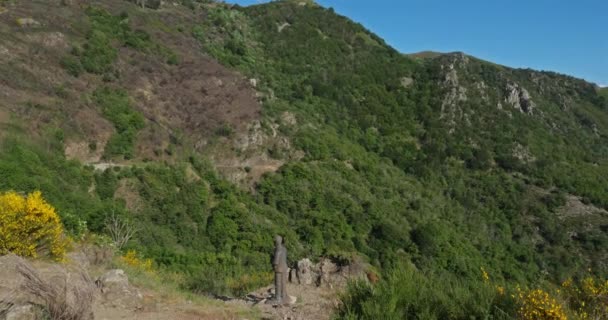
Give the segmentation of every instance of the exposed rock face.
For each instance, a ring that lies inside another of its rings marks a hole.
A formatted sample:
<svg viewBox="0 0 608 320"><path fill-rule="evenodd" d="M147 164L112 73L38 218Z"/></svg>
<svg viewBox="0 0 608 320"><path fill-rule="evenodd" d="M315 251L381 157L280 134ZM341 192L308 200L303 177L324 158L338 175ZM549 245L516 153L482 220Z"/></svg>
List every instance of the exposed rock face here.
<svg viewBox="0 0 608 320"><path fill-rule="evenodd" d="M530 152L529 148L526 147L518 143L513 147L513 156L521 161L525 163L530 163L536 161L536 157Z"/></svg>
<svg viewBox="0 0 608 320"><path fill-rule="evenodd" d="M531 99L529 92L524 88L515 83L508 83L506 89L506 93L505 102L509 104L519 111L523 113L529 114L533 114L535 107L535 103Z"/></svg>
<svg viewBox="0 0 608 320"><path fill-rule="evenodd" d="M286 125L295 126L297 123L296 115L291 112L286 111L281 114L281 122Z"/></svg>
<svg viewBox="0 0 608 320"><path fill-rule="evenodd" d="M287 22L284 23L279 25L277 25L277 28L278 32L282 32L285 28L291 26L291 24Z"/></svg>
<svg viewBox="0 0 608 320"><path fill-rule="evenodd" d="M414 80L412 78L408 77L402 77L400 80L401 86L405 88L407 88L413 84L414 82Z"/></svg>
<svg viewBox="0 0 608 320"><path fill-rule="evenodd" d="M442 69L447 69L442 85L449 90L444 99L441 106L441 110L440 119L445 119L450 127L449 133L454 132L457 123L456 119L468 118L468 116L462 108L461 103L468 100L466 88L460 85L457 68L464 68L468 62L468 56L461 54L454 54L452 58L452 62L446 65L442 66Z"/></svg>
<svg viewBox="0 0 608 320"><path fill-rule="evenodd" d="M348 265L341 266L326 258L314 265L308 258L297 261L296 277L291 277L291 282L296 284L305 285L313 285L319 287L327 287L331 288L344 286L349 279L359 278L366 279L367 277L366 271L367 265L361 262L356 261Z"/></svg>
<svg viewBox="0 0 608 320"><path fill-rule="evenodd" d="M313 283L313 278L312 269L313 265L311 261L308 258L298 261L297 266L297 279L299 284L310 285Z"/></svg>

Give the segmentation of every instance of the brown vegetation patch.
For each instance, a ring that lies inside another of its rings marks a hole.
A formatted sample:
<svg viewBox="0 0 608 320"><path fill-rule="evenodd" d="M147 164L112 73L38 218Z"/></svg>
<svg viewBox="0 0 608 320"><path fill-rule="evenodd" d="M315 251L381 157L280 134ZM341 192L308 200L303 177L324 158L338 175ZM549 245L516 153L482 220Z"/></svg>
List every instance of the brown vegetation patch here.
<svg viewBox="0 0 608 320"><path fill-rule="evenodd" d="M118 186L114 194L114 198L124 200L126 208L133 212L137 212L143 207L143 202L141 198L137 189L136 180L134 179L123 179L119 181Z"/></svg>
<svg viewBox="0 0 608 320"><path fill-rule="evenodd" d="M154 42L177 54L179 62L176 66L168 64L166 56L153 52L144 53L128 48L120 48L118 58L114 65L116 78L107 83L100 75L82 74L78 77L71 76L61 66L60 60L68 54L72 45L84 42L88 21L84 10L91 2L73 1L65 7L60 1L33 0L16 2L11 9L0 17L0 98L4 106L27 124L28 134L42 136L49 126L64 129L67 139L66 152L67 157L87 162L99 161L106 142L114 131L113 126L102 117L99 109L87 97L93 90L106 85L125 88L133 99L133 106L144 114L148 123L138 136L135 157L156 160L169 160L177 156L168 149L184 143L213 140L221 129L235 135L246 130L248 123L259 118L261 110L253 88L243 76L223 66L204 53L200 45L188 31L200 18L191 10L183 6L166 6L161 10L142 10L125 0L98 0L94 5L104 7L114 14L129 12L129 23L133 29L148 32ZM15 23L17 18L29 17L37 24L21 27ZM89 145L95 145L94 150L87 150Z"/></svg>
<svg viewBox="0 0 608 320"><path fill-rule="evenodd" d="M255 97L254 92L243 78L225 68L209 58L202 56L198 58L182 62L177 66L169 66L152 63L151 58L134 53L138 61L137 65L121 65L127 75L124 80L124 86L134 93L136 105L151 122L164 124L172 131L178 132L182 130L195 140L207 138L214 135L221 126L228 126L235 131L243 131L249 122L259 117L261 108ZM142 74L142 70L147 70L149 74Z"/></svg>

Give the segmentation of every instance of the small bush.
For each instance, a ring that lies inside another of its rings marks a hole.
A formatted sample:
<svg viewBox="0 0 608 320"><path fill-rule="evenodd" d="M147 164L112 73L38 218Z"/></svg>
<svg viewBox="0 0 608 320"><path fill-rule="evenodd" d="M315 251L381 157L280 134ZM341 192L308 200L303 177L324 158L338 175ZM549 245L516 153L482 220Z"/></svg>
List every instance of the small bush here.
<svg viewBox="0 0 608 320"><path fill-rule="evenodd" d="M591 276L587 276L581 281L576 282L571 279L566 280L562 283L561 290L562 293L568 303L571 310L574 310L575 314L581 319L608 319L608 279L603 280L597 279Z"/></svg>
<svg viewBox="0 0 608 320"><path fill-rule="evenodd" d="M145 259L140 257L136 250L129 250L125 255L121 257L121 261L127 265L141 271L148 272L153 272L153 263L151 259Z"/></svg>
<svg viewBox="0 0 608 320"><path fill-rule="evenodd" d="M59 217L54 208L43 199L41 192L37 191L25 196L23 196L15 192L7 192L0 195L0 255L11 252L21 256L34 257L38 256L42 252L46 253L55 258L60 259L64 256L68 242L64 234L64 229Z"/></svg>
<svg viewBox="0 0 608 320"><path fill-rule="evenodd" d="M84 70L83 66L82 65L78 59L72 56L65 56L65 57L61 59L61 64L64 69L71 75L75 77L78 77Z"/></svg>
<svg viewBox="0 0 608 320"><path fill-rule="evenodd" d="M172 65L178 65L179 63L179 57L174 53L170 53L168 57L167 58L167 64Z"/></svg>
<svg viewBox="0 0 608 320"><path fill-rule="evenodd" d="M234 130L229 124L224 124L219 127L215 130L216 135L224 137L229 137L233 135L235 131Z"/></svg>
<svg viewBox="0 0 608 320"><path fill-rule="evenodd" d="M462 280L449 274L433 274L427 275L411 267L405 267L392 271L375 285L360 281L351 283L346 292L341 298L342 303L337 312L337 319L478 319L489 318L493 290L488 285L481 281L469 279Z"/></svg>
<svg viewBox="0 0 608 320"><path fill-rule="evenodd" d="M117 51L113 46L112 48L111 39L104 33L98 30L94 30L88 35L87 42L84 46L84 50L81 57L80 57L83 68L89 73L100 74L110 71L111 67L117 56Z"/></svg>
<svg viewBox="0 0 608 320"><path fill-rule="evenodd" d="M515 296L518 306L519 304L518 314L518 318L524 320L566 320L567 316L561 303L557 301L555 297L549 294L548 292L541 289L527 290L523 290L518 287L516 296Z"/></svg>

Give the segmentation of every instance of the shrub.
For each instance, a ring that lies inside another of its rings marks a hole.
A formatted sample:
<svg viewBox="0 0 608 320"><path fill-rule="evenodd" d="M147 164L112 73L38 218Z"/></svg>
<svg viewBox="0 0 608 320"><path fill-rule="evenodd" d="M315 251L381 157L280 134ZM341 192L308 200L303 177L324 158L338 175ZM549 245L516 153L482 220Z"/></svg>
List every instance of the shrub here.
<svg viewBox="0 0 608 320"><path fill-rule="evenodd" d="M66 56L61 59L61 64L64 69L71 75L75 77L78 77L84 70L83 66L82 65L79 60L72 56Z"/></svg>
<svg viewBox="0 0 608 320"><path fill-rule="evenodd" d="M112 48L111 39L104 33L98 30L94 30L88 35L87 42L84 46L84 51L81 57L81 62L84 69L88 72L98 74L102 74L110 70L111 66L117 57L117 51L113 46Z"/></svg>
<svg viewBox="0 0 608 320"><path fill-rule="evenodd" d="M107 87L96 90L93 94L93 99L102 109L103 114L108 120L112 122L117 132L109 140L105 148L105 156L111 156L122 155L127 159L133 157L133 147L138 131L143 128L145 124L143 116L131 107L128 94L123 90L116 90Z"/></svg>
<svg viewBox="0 0 608 320"><path fill-rule="evenodd" d="M548 293L548 292L541 289L525 290L518 287L516 297L517 304L519 305L518 314L519 319L526 320L566 320L567 316L561 303L556 300L557 299Z"/></svg>
<svg viewBox="0 0 608 320"><path fill-rule="evenodd" d="M441 274L425 274L412 267L406 266L388 273L379 283L373 285L360 281L349 284L348 290L341 298L342 303L338 309L336 318L341 319L481 319L489 317L492 295L492 288L481 281L470 279L460 279L447 273Z"/></svg>
<svg viewBox="0 0 608 320"><path fill-rule="evenodd" d="M64 229L59 217L52 206L43 199L41 192L36 191L26 196L25 197L13 191L0 194L0 254L5 254L11 252L21 256L36 257L42 252L46 253L55 258L60 259L64 257L68 241L64 234Z"/></svg>
<svg viewBox="0 0 608 320"><path fill-rule="evenodd" d="M566 280L562 284L562 291L564 296L570 307L580 319L608 319L608 280L600 280L590 276L586 276L582 281L576 282L571 279Z"/></svg>
<svg viewBox="0 0 608 320"><path fill-rule="evenodd" d="M121 261L127 265L141 271L148 272L153 272L153 263L151 259L145 259L140 257L136 250L128 250L126 254L121 257Z"/></svg>

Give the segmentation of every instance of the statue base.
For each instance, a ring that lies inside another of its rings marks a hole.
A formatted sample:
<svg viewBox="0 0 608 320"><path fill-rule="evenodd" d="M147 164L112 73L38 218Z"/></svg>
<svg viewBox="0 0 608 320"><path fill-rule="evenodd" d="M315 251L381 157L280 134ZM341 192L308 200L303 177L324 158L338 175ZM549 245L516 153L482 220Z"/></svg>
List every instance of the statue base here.
<svg viewBox="0 0 608 320"><path fill-rule="evenodd" d="M279 306L292 305L296 303L297 299L295 296L292 296L288 295L283 301L279 301L274 298L266 301L265 304L269 304L275 306Z"/></svg>

